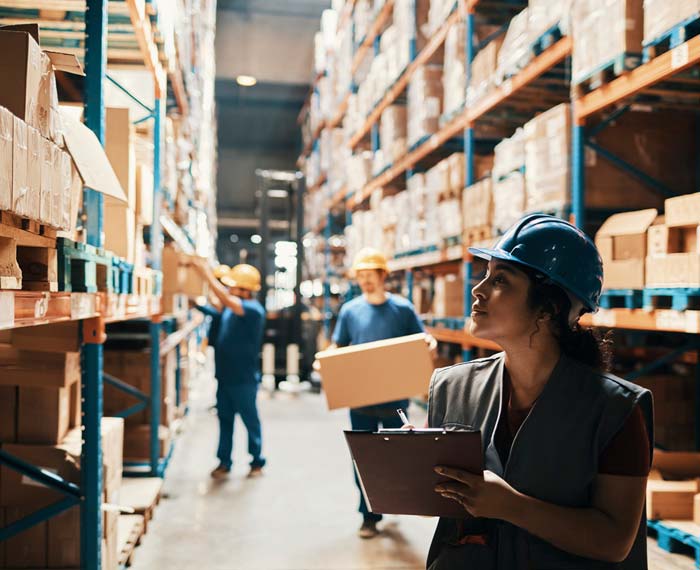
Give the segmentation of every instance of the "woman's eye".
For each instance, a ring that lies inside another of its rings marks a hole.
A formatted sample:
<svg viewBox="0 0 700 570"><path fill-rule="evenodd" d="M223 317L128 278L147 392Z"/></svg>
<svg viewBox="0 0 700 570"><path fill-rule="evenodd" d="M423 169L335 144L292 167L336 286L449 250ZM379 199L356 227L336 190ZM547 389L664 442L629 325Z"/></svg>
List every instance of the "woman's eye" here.
<svg viewBox="0 0 700 570"><path fill-rule="evenodd" d="M503 284L506 282L504 278L501 276L497 276L493 279L493 283L496 284Z"/></svg>

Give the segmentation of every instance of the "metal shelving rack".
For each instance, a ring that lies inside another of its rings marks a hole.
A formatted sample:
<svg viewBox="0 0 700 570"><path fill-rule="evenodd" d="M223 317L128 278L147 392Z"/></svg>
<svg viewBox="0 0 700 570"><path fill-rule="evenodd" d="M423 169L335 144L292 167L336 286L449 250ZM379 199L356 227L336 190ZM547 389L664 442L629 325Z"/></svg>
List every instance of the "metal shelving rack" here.
<svg viewBox="0 0 700 570"><path fill-rule="evenodd" d="M0 450L0 462L32 479L61 493L62 499L0 530L1 542L76 505L81 505L81 569L99 570L101 566L102 516L102 468L101 425L103 402L103 344L106 339L106 324L131 319L148 319L151 339L151 395L146 403L151 406L151 427L150 458L145 475L162 477L169 457L160 459L158 428L160 424L161 354L178 346L180 341L196 331L201 321L193 321L161 342L162 318L160 308L160 294L128 301L112 293L39 293L24 291L1 291L0 296L0 328L12 328L78 320L82 321L82 348L81 353L83 410L82 415L83 441L81 461L81 481L79 486L27 463ZM73 24L84 31L84 49L77 50L84 56L86 74L84 91L85 123L104 145L106 70L110 52L108 38L108 14L128 15L140 57L137 62L153 73L155 89L155 105L146 118L154 120L154 221L150 228L150 246L153 270L160 270L163 244L160 205L162 199L161 176L161 157L168 79L180 112L187 112L188 100L178 63L167 77L161 63L158 49L153 40L151 17L155 13L154 5L143 0L86 0L84 22ZM103 246L103 196L87 187L84 192L84 218L88 245ZM38 3L25 8L46 8L46 2ZM25 12L19 18L28 19Z"/></svg>

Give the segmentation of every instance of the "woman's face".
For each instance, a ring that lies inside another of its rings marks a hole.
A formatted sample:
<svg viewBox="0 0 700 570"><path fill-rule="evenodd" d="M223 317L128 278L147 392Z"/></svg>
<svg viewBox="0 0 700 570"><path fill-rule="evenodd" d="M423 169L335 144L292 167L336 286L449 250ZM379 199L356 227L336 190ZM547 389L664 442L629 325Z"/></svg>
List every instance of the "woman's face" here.
<svg viewBox="0 0 700 570"><path fill-rule="evenodd" d="M528 307L528 294L530 286L530 278L514 264L494 259L488 263L487 275L473 290L472 318L469 331L476 337L496 342L509 344L520 338L529 338L536 328L536 314Z"/></svg>

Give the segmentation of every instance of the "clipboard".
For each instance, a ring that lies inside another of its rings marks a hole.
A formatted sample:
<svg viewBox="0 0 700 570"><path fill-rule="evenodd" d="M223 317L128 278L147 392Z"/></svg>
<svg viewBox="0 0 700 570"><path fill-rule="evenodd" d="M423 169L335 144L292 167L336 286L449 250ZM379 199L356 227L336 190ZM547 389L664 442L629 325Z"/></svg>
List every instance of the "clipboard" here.
<svg viewBox="0 0 700 570"><path fill-rule="evenodd" d="M464 518L468 515L464 508L454 501L443 497L434 491L435 485L448 479L434 472L434 466L441 465L458 468L474 473L483 473L483 457L480 431L451 431L440 429L425 429L421 430L389 430L377 432L345 430L345 435L367 504L371 512L382 514L437 516L451 518Z"/></svg>

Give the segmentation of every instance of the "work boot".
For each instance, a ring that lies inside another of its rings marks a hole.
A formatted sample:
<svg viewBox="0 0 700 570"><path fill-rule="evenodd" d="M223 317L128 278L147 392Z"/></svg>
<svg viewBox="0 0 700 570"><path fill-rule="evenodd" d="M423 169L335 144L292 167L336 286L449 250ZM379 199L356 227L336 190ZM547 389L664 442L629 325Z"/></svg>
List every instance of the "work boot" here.
<svg viewBox="0 0 700 570"><path fill-rule="evenodd" d="M229 467L224 466L223 464L219 464L211 473L211 478L218 480L224 479L228 477L231 471Z"/></svg>
<svg viewBox="0 0 700 570"><path fill-rule="evenodd" d="M250 470L247 476L249 478L255 478L259 477L263 475L263 470L262 466L251 466Z"/></svg>
<svg viewBox="0 0 700 570"><path fill-rule="evenodd" d="M358 532L358 536L363 539L370 539L376 537L379 533L376 522L372 520L367 519L363 521L363 522Z"/></svg>

